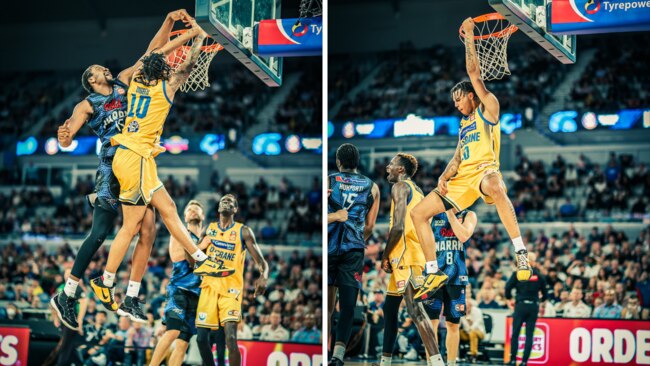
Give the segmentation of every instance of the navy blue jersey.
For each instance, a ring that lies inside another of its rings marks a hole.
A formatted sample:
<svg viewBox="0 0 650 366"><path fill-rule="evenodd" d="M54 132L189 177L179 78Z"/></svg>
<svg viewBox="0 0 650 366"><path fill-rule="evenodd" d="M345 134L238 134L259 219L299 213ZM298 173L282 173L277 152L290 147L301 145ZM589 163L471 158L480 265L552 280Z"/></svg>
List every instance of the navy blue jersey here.
<svg viewBox="0 0 650 366"><path fill-rule="evenodd" d="M112 171L112 159L116 152L117 146L111 146L110 142L110 138L120 131L124 124L127 110L127 99L126 95L127 85L118 80L114 80L112 94L106 95L95 93L91 93L86 99L92 107L93 113L87 122L87 124L95 133L99 137L101 144L101 149L99 153L99 165L96 176L95 191L99 199L105 200L113 210L117 210L119 191L119 184Z"/></svg>
<svg viewBox="0 0 650 366"><path fill-rule="evenodd" d="M167 287L167 294L173 294L176 289L181 289L200 295L200 291L201 277L194 274L193 269L186 259L178 262L173 263L171 278ZM198 245L199 239L194 233L190 232L193 241Z"/></svg>
<svg viewBox="0 0 650 366"><path fill-rule="evenodd" d="M341 253L356 249L365 249L364 230L366 216L374 201L372 193L373 182L368 178L360 174L350 173L337 173L329 175L329 187L332 191L328 200L328 213L332 213L344 208L348 210L348 220L345 222L333 222L328 225L328 254L332 254L337 255Z"/></svg>
<svg viewBox="0 0 650 366"><path fill-rule="evenodd" d="M465 260L466 254L465 247L468 242L461 243L454 233L452 229L446 214L444 212L433 217L432 223L432 227L436 243L436 253L439 268L449 276L449 285L468 285L468 274ZM462 222L468 212L464 210L458 213L456 217Z"/></svg>

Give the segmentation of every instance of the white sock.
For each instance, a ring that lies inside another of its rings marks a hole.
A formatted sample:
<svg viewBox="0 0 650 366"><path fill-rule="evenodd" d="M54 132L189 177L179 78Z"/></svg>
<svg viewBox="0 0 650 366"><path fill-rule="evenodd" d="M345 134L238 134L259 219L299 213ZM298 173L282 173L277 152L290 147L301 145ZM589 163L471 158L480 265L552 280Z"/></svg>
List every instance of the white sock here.
<svg viewBox="0 0 650 366"><path fill-rule="evenodd" d="M337 344L338 345L335 345L332 356L334 358L336 358L342 361L344 358L345 351L345 347Z"/></svg>
<svg viewBox="0 0 650 366"><path fill-rule="evenodd" d="M526 248L521 237L520 236L513 239L512 238L512 242L515 248L515 252L517 252L521 250L526 250Z"/></svg>
<svg viewBox="0 0 650 366"><path fill-rule="evenodd" d="M112 287L114 284L114 282L116 274L114 273L109 272L105 270L102 276L102 281L105 286Z"/></svg>
<svg viewBox="0 0 650 366"><path fill-rule="evenodd" d="M190 256L196 261L199 262L205 261L203 260L208 259L208 257L204 252L199 249L197 249L197 251Z"/></svg>
<svg viewBox="0 0 650 366"><path fill-rule="evenodd" d="M430 261L426 262L426 272L429 274L438 272L439 268L438 267L437 261Z"/></svg>
<svg viewBox="0 0 650 366"><path fill-rule="evenodd" d="M447 366L456 366L456 360L448 360Z"/></svg>
<svg viewBox="0 0 650 366"><path fill-rule="evenodd" d="M71 278L68 278L65 284L64 291L65 294L69 297L75 297L75 295L79 282L78 280L75 280Z"/></svg>
<svg viewBox="0 0 650 366"><path fill-rule="evenodd" d="M427 361L427 366L432 366L431 362L428 358L427 360L426 363Z"/></svg>
<svg viewBox="0 0 650 366"><path fill-rule="evenodd" d="M382 354L380 362L380 366L391 366L392 358L392 357L383 356Z"/></svg>
<svg viewBox="0 0 650 366"><path fill-rule="evenodd" d="M126 296L133 297L138 297L141 283L139 282L129 281L129 283L127 289Z"/></svg>
<svg viewBox="0 0 650 366"><path fill-rule="evenodd" d="M430 361L432 366L445 366L441 355L439 354L431 356L429 358Z"/></svg>

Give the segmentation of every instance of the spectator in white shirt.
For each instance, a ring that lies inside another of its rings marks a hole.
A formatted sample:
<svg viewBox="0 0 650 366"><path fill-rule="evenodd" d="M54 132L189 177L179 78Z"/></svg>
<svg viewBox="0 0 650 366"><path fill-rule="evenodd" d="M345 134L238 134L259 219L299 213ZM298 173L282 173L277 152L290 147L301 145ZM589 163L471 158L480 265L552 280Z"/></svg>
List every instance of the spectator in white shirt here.
<svg viewBox="0 0 650 366"><path fill-rule="evenodd" d="M591 308L585 304L582 300L583 293L581 289L575 288L571 291L570 298L571 302L564 305L564 311L563 316L566 318L589 318L591 313Z"/></svg>
<svg viewBox="0 0 650 366"><path fill-rule="evenodd" d="M260 340L273 341L288 341L290 337L289 331L282 327L281 322L281 313L274 312L269 316L270 324L263 326L261 332Z"/></svg>

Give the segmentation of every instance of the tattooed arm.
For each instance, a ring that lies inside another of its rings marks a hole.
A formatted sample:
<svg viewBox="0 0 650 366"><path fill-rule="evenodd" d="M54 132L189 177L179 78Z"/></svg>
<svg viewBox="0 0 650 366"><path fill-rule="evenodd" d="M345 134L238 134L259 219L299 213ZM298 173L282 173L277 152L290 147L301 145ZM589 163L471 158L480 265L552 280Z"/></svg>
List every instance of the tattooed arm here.
<svg viewBox="0 0 650 366"><path fill-rule="evenodd" d="M474 29L475 25L472 18L468 18L462 24L463 28L466 54L466 69L471 82L476 94L483 105L481 111L486 118L493 123L499 121L499 103L497 99L486 87L481 76L481 73L476 48L474 41Z"/></svg>
<svg viewBox="0 0 650 366"><path fill-rule="evenodd" d="M198 31L198 35L193 40L192 45L184 62L180 64L176 70L171 76L166 86L167 95L173 100L173 97L178 89L187 81L191 72L199 57L203 43L207 35L199 26L193 18L192 20L192 33Z"/></svg>
<svg viewBox="0 0 650 366"><path fill-rule="evenodd" d="M454 155L441 175L438 179L438 183L437 188L441 195L447 195L447 181L452 178L456 174L461 162L461 145L460 141L459 141L456 149Z"/></svg>

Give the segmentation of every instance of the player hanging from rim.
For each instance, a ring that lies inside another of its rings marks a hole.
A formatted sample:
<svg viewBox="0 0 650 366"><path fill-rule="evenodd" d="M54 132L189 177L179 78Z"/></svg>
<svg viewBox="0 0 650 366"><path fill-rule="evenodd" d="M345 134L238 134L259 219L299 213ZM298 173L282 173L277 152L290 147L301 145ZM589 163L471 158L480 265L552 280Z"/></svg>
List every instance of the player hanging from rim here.
<svg viewBox="0 0 650 366"><path fill-rule="evenodd" d="M448 284L433 295L433 301L425 305L425 309L431 320L434 330L438 329L440 314L444 306L444 312L447 330L446 343L448 366L455 366L458 354L460 337L459 329L460 317L465 316L466 302L466 288L468 284L468 274L465 260L466 254L466 248L477 224L477 216L473 211L463 210L456 214L451 209L445 212L434 216L431 224L436 242L436 251L438 266L449 278Z"/></svg>
<svg viewBox="0 0 650 366"><path fill-rule="evenodd" d="M426 258L426 277L423 286L415 295L418 301L428 300L442 286L448 281L448 276L439 269L436 258L434 237L429 222L432 217L452 208L458 212L470 207L480 196L487 204L495 204L500 218L515 248L517 267L517 278L521 281L529 280L532 272L527 257L527 250L522 240L515 212L507 193L499 168L500 133L499 118L499 103L496 97L486 88L481 76L473 37L474 21L470 17L463 22L466 55L466 66L470 81L462 81L452 88L451 95L456 107L464 116L461 120L459 132L459 140L454 156L438 180L438 185L411 213L418 237Z"/></svg>
<svg viewBox="0 0 650 366"><path fill-rule="evenodd" d="M173 366L180 366L184 359L190 339L196 334L195 319L200 291L201 278L193 273L194 261L187 256L187 252L171 237L169 243L169 253L172 264L172 274L166 290L167 294L167 300L164 312L166 330L158 342L151 358L149 366L157 366L161 364L171 345L176 340L174 349L167 364ZM187 228L194 242L198 244L203 231L204 212L202 205L197 200L192 200L187 203L184 212L184 217Z"/></svg>
<svg viewBox="0 0 650 366"><path fill-rule="evenodd" d="M410 211L422 200L424 196L421 190L411 179L417 170L418 163L415 157L409 154L398 153L390 162L386 169L388 174L387 181L393 185L391 192L390 228L387 243L382 256L382 268L390 274L386 300L383 306L385 324L382 356L380 362L372 365L377 366L390 366L392 361L392 354L397 336L399 309L403 298L406 302L407 310L417 329L427 352L427 366L444 366L436 341L435 332L422 304L414 302L414 293L422 284L425 259L410 217Z"/></svg>
<svg viewBox="0 0 650 366"><path fill-rule="evenodd" d="M120 184L119 199L122 203L123 223L111 246L103 275L90 281L93 292L106 308L121 315L125 315L115 302L113 293L115 286L115 275L129 247L132 240L150 205L157 209L163 222L173 237L192 257L198 263L194 273L198 275L221 276L229 274L232 270L224 268L210 260L196 245L179 217L175 204L158 177L156 164L154 158L164 150L159 144L164 124L176 92L187 79L199 55L201 45L207 35L198 25L194 19L189 17L192 28L182 35L167 43L161 49L146 53L134 66L134 71L127 94L129 108L124 128L110 139L112 145L119 145L112 164L113 171ZM174 72L164 57L191 39L193 43L186 59ZM137 319L146 321L139 299L133 298L127 309ZM143 263L137 265L146 265L147 258L142 258Z"/></svg>
<svg viewBox="0 0 650 366"><path fill-rule="evenodd" d="M263 256L252 231L248 226L234 221L234 216L238 211L238 202L233 194L225 194L219 202L219 221L210 223L200 245L214 261L223 261L225 266L234 269L234 274L221 278L204 277L200 285L201 289L197 310L196 323L198 329L197 342L204 365L214 365L213 356L210 344L210 330L215 328L224 327L230 366L241 366L241 356L237 343L237 327L241 319L241 312L244 284L244 274L246 251L250 252L260 274L255 284L255 296L263 294L267 286L269 267Z"/></svg>
<svg viewBox="0 0 650 366"><path fill-rule="evenodd" d="M96 176L96 183L93 198L89 200L93 206L93 222L91 230L79 249L70 275L62 292L56 294L51 300L51 304L63 324L70 329L77 330L79 326L77 321L76 310L77 297L73 295L92 258L113 228L118 214L119 184L113 173L112 163L117 147L110 146L110 138L123 127L127 111L127 100L126 91L131 78L136 68L132 66L119 73L115 80L108 69L99 65L90 65L82 75L82 85L89 95L75 106L72 115L58 130L57 136L59 144L64 147L70 146L74 137L84 124L88 125L99 138L102 144L99 156L99 165ZM146 269L146 262L152 249L155 236L155 215L153 209L147 209L141 227L136 231L140 233L138 242L133 253L133 265L126 297L134 298L138 296L141 280ZM149 44L146 53L161 46L168 42L168 36L175 22L179 20L184 21L190 17L185 10L181 9L168 14L163 24ZM131 320L139 320L132 316Z"/></svg>
<svg viewBox="0 0 650 366"><path fill-rule="evenodd" d="M338 288L340 314L332 357L328 365L333 366L343 365L343 360L348 341L351 335L354 310L361 285L361 274L363 269L365 242L372 233L376 220L379 208L380 199L378 186L368 178L358 173L359 159L359 150L352 144L343 144L336 150L336 164L340 173L331 174L328 178L329 189L328 206L328 324L331 324L331 319L335 306Z"/></svg>

